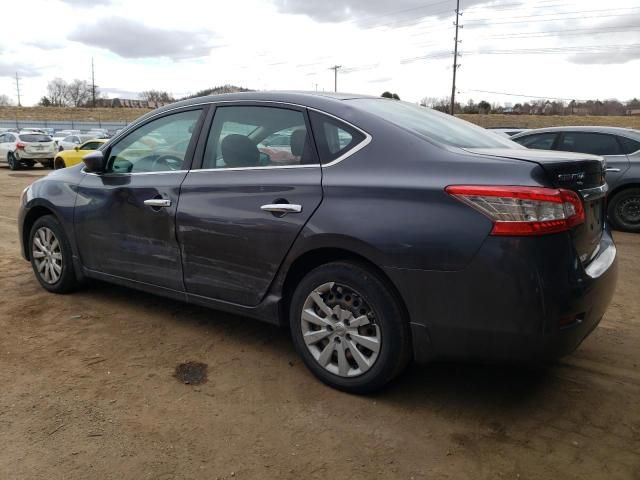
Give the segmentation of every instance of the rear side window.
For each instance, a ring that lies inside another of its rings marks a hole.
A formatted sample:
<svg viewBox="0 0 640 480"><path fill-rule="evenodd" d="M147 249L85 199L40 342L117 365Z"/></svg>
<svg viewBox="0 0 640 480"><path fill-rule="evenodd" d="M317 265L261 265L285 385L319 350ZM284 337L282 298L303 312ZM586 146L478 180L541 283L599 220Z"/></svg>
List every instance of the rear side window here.
<svg viewBox="0 0 640 480"><path fill-rule="evenodd" d="M557 148L558 150L565 151L591 154L598 155L619 155L621 152L618 144L614 136L606 134L579 132L565 132L561 141Z"/></svg>
<svg viewBox="0 0 640 480"><path fill-rule="evenodd" d="M202 168L209 169L244 168L291 166L318 163L307 130L304 114L300 111L283 108L246 106L225 106L216 108L213 122L211 126L205 150Z"/></svg>
<svg viewBox="0 0 640 480"><path fill-rule="evenodd" d="M626 137L619 136L618 138L622 147L622 153L627 154L632 154L640 150L640 142Z"/></svg>
<svg viewBox="0 0 640 480"><path fill-rule="evenodd" d="M523 146L531 149L550 150L552 147L557 135L556 133L543 133L512 139Z"/></svg>
<svg viewBox="0 0 640 480"><path fill-rule="evenodd" d="M325 164L337 159L344 154L365 140L365 135L361 132L350 126L340 121L333 118L314 111L310 111L311 122L322 164Z"/></svg>
<svg viewBox="0 0 640 480"><path fill-rule="evenodd" d="M53 140L48 135L40 134L22 134L19 139L25 142L49 142Z"/></svg>

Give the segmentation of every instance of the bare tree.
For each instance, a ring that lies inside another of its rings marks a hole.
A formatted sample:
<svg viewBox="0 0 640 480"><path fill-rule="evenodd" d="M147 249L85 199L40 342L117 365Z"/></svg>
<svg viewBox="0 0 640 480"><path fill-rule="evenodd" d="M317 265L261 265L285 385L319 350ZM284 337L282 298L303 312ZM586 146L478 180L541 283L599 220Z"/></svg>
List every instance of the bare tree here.
<svg viewBox="0 0 640 480"><path fill-rule="evenodd" d="M0 94L0 106L9 106L13 105L13 103L9 96L8 96L4 94Z"/></svg>
<svg viewBox="0 0 640 480"><path fill-rule="evenodd" d="M171 103L175 101L173 97L169 92L156 90L147 90L149 91L144 91L139 94L140 99L146 101L150 102L163 103Z"/></svg>
<svg viewBox="0 0 640 480"><path fill-rule="evenodd" d="M68 85L63 79L58 77L48 83L47 87L48 97L50 101L52 106L67 106L68 102L67 97Z"/></svg>
<svg viewBox="0 0 640 480"><path fill-rule="evenodd" d="M85 81L76 79L67 86L66 99L69 104L75 107L81 106L87 102L91 96L91 86Z"/></svg>

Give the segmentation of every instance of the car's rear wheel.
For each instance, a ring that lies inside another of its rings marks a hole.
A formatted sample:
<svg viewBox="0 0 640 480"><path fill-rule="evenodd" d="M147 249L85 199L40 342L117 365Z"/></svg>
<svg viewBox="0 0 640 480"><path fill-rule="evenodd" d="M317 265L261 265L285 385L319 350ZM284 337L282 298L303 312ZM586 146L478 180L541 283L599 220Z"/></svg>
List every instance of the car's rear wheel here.
<svg viewBox="0 0 640 480"><path fill-rule="evenodd" d="M23 164L28 168L33 168L35 164L35 162L33 161L23 161Z"/></svg>
<svg viewBox="0 0 640 480"><path fill-rule="evenodd" d="M309 369L323 382L335 388L354 393L367 393L383 387L403 370L411 356L410 338L408 324L399 301L385 279L373 269L363 264L347 262L334 262L317 267L305 276L293 293L290 304L290 324L295 347Z"/></svg>
<svg viewBox="0 0 640 480"><path fill-rule="evenodd" d="M56 170L66 168L66 165L63 159L61 158L56 158L54 161L54 167Z"/></svg>
<svg viewBox="0 0 640 480"><path fill-rule="evenodd" d="M11 171L12 170L18 170L20 167L20 163L16 158L14 154L10 152L8 155L7 160L8 165Z"/></svg>
<svg viewBox="0 0 640 480"><path fill-rule="evenodd" d="M28 246L32 266L37 279L46 290L56 293L66 293L75 289L79 285L73 266L71 248L62 227L56 218L51 215L46 215L35 220L30 232Z"/></svg>
<svg viewBox="0 0 640 480"><path fill-rule="evenodd" d="M619 230L638 233L640 230L640 188L629 188L618 193L609 199L608 213L608 217L613 227Z"/></svg>

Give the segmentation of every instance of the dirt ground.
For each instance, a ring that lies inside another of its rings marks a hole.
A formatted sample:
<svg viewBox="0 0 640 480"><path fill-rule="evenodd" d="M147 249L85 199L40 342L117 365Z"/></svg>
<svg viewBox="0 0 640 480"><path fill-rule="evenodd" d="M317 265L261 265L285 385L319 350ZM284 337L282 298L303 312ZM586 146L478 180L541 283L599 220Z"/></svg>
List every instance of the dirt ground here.
<svg viewBox="0 0 640 480"><path fill-rule="evenodd" d="M620 275L616 296L603 322L575 353L543 371L519 367L448 364L414 366L387 390L373 396L357 397L334 391L312 378L294 352L286 332L265 324L97 282L73 295L59 296L46 293L35 281L29 264L20 258L16 230L16 211L20 190L46 172L42 170L12 172L0 167L0 478L4 479L297 479L474 479L640 479L640 235L616 234L620 258ZM176 365L190 361L208 364L208 381L200 386L180 384L174 376Z"/></svg>

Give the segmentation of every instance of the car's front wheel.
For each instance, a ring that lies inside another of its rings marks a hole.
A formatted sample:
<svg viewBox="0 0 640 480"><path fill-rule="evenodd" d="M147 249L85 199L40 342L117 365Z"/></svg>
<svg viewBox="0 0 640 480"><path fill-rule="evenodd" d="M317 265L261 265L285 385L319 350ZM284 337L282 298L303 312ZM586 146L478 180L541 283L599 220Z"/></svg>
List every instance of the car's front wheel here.
<svg viewBox="0 0 640 480"><path fill-rule="evenodd" d="M42 286L47 290L54 293L66 293L76 289L78 283L73 266L71 248L62 227L56 218L51 215L46 215L37 219L31 228L28 245L31 262L36 277Z"/></svg>
<svg viewBox="0 0 640 480"><path fill-rule="evenodd" d="M57 169L61 169L66 168L66 165L63 159L61 158L56 158L54 161L54 168Z"/></svg>
<svg viewBox="0 0 640 480"><path fill-rule="evenodd" d="M386 280L378 272L364 264L347 262L334 262L317 267L305 276L293 293L290 304L290 324L295 347L309 369L323 382L335 388L354 393L367 393L383 387L403 370L411 356L410 338L408 324L399 301Z"/></svg>
<svg viewBox="0 0 640 480"><path fill-rule="evenodd" d="M608 217L613 227L619 230L631 232L640 233L640 188L628 188L616 194L609 200Z"/></svg>

